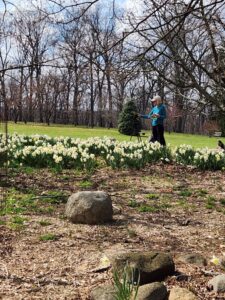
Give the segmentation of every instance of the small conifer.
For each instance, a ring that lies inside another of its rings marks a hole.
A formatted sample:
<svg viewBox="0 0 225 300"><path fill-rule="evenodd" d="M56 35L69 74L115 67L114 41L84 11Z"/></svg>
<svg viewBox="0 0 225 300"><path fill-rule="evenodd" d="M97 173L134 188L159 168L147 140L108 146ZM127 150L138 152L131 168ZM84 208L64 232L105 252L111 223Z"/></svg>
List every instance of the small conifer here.
<svg viewBox="0 0 225 300"><path fill-rule="evenodd" d="M118 129L120 133L127 135L131 135L136 136L140 134L141 128L141 119L137 111L137 108L134 102L134 101L131 100L126 103L121 113L120 114L118 124Z"/></svg>

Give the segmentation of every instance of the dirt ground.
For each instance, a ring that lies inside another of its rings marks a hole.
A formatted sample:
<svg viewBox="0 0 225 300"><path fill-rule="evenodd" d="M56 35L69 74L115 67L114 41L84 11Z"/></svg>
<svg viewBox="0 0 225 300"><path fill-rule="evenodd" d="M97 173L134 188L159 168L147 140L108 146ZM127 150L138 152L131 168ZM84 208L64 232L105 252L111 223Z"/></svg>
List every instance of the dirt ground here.
<svg viewBox="0 0 225 300"><path fill-rule="evenodd" d="M186 274L186 280L179 281L176 276L169 277L165 282L168 290L173 286L183 286L191 290L201 299L225 299L225 294L217 294L207 289L207 282L218 273L225 272L219 266L215 266L209 261L214 255L222 257L225 252L225 172L201 172L194 169L180 166L158 164L154 166L149 166L142 170L112 170L108 168L101 169L90 175L69 170L58 173L46 170L12 172L9 181L9 194L8 201L13 201L17 194L24 195L31 193L35 194L36 199L41 198L41 204L45 209L40 210L28 209L23 212L19 211L16 218L9 212L0 218L0 299L75 299L86 300L90 299L90 292L94 287L108 283L112 283L112 275L111 270L98 270L100 259L105 255L127 251L149 251L153 250L169 252L173 255L177 271ZM102 190L108 192L111 196L114 208L114 220L111 224L99 225L89 225L71 224L64 217L65 200L70 194L82 190ZM209 262L206 267L199 267L179 262L177 258L180 253L194 253L203 254ZM63 195L63 201L45 202L45 195L50 194L56 196L49 199L61 199L56 195ZM17 204L13 203L14 209Z"/></svg>

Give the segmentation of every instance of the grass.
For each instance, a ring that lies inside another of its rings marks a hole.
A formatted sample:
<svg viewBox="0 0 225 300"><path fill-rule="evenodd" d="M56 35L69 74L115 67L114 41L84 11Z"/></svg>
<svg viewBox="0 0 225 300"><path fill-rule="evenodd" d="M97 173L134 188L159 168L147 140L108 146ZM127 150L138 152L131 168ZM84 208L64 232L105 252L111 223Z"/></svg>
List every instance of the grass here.
<svg viewBox="0 0 225 300"><path fill-rule="evenodd" d="M39 237L39 240L42 241L55 241L59 238L54 234L50 233L43 235Z"/></svg>
<svg viewBox="0 0 225 300"><path fill-rule="evenodd" d="M221 205L225 206L225 197L224 199L220 199L220 201Z"/></svg>
<svg viewBox="0 0 225 300"><path fill-rule="evenodd" d="M197 196L202 196L202 197L208 194L208 191L203 189L201 189L197 191Z"/></svg>
<svg viewBox="0 0 225 300"><path fill-rule="evenodd" d="M6 225L6 221L1 219L0 220L0 225Z"/></svg>
<svg viewBox="0 0 225 300"><path fill-rule="evenodd" d="M189 203L188 202L185 198L184 198L180 200L175 204L180 207L181 207L186 210L187 209L191 208L190 207Z"/></svg>
<svg viewBox="0 0 225 300"><path fill-rule="evenodd" d="M47 220L42 220L38 222L40 223L39 224L44 227L47 226L51 225L51 222Z"/></svg>
<svg viewBox="0 0 225 300"><path fill-rule="evenodd" d="M26 227L24 223L27 221L28 221L28 219L23 217L19 215L15 215L17 216L13 216L7 226L12 230L17 231L21 231L25 229Z"/></svg>
<svg viewBox="0 0 225 300"><path fill-rule="evenodd" d="M45 194L40 195L42 196L36 197L43 201L47 203L54 204L66 203L67 201L68 196L63 193L64 192L58 191L49 191Z"/></svg>
<svg viewBox="0 0 225 300"><path fill-rule="evenodd" d="M184 190L180 191L179 195L183 197L190 197L192 194L193 193L189 190Z"/></svg>
<svg viewBox="0 0 225 300"><path fill-rule="evenodd" d="M14 216L12 219L12 223L20 225L23 225L26 220L27 222L27 218L24 218L20 216Z"/></svg>
<svg viewBox="0 0 225 300"><path fill-rule="evenodd" d="M206 208L209 209L215 209L216 207L216 201L215 197L211 196L208 196L206 202Z"/></svg>
<svg viewBox="0 0 225 300"><path fill-rule="evenodd" d="M87 189L85 188L90 188L94 185L93 184L92 182L88 180L83 180L85 181L81 181L79 184L79 187L82 188Z"/></svg>
<svg viewBox="0 0 225 300"><path fill-rule="evenodd" d="M9 228L12 230L17 231L21 231L25 229L25 226L23 224L13 223L9 223L8 225L8 229Z"/></svg>
<svg viewBox="0 0 225 300"><path fill-rule="evenodd" d="M128 202L128 206L133 208L138 207L141 205L134 199L132 199Z"/></svg>
<svg viewBox="0 0 225 300"><path fill-rule="evenodd" d="M154 213L159 212L160 209L157 207L149 205L141 205L138 210L140 212L145 212Z"/></svg>
<svg viewBox="0 0 225 300"><path fill-rule="evenodd" d="M159 199L159 195L153 194L148 194L147 193L146 198L150 200L155 200Z"/></svg>
<svg viewBox="0 0 225 300"><path fill-rule="evenodd" d="M58 198L53 198L47 199L49 198L43 198L39 197L33 193L27 192L29 193L25 193L21 191L14 188L12 188L8 190L6 200L6 204L4 210L0 211L0 215L6 215L8 214L13 215L24 214L37 213L37 214L41 213L50 214L54 211L54 207L48 204L56 203L55 200ZM19 221L20 223L20 218L16 218L17 222L14 224L18 224Z"/></svg>
<svg viewBox="0 0 225 300"><path fill-rule="evenodd" d="M16 124L11 122L8 124L9 134L15 133L29 135L35 134L46 135L53 137L62 136L66 136L85 139L92 137L102 137L106 136L114 138L120 141L130 141L130 137L120 134L116 128L112 129L102 128L95 127L97 128L75 127L71 125L52 125L48 126L43 124L35 123L27 123L29 124L20 123ZM216 148L218 139L222 140L225 144L225 138L220 138L197 135L176 133L172 133L170 134L166 133L165 136L167 143L173 147L182 144L189 144L195 147L203 147ZM150 130L142 131L146 133L146 139L150 134ZM138 141L133 136L132 141Z"/></svg>

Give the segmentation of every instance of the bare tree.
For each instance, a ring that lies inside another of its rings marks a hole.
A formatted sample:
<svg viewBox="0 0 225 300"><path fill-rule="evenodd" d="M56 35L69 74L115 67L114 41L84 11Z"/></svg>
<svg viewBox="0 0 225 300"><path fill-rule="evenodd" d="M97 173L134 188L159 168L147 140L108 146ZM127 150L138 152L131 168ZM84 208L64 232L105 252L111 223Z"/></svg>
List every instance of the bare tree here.
<svg viewBox="0 0 225 300"><path fill-rule="evenodd" d="M207 1L207 3L202 1L156 1L148 1L143 2L146 7L147 16L143 17L141 21L135 21L135 18L130 19L130 33L135 33L142 42L143 47L138 47L134 57L139 64L141 59L149 64L149 69L153 69L163 81L167 83L167 87L172 87L176 95L175 101L180 110L185 110L184 104L187 98L192 94L191 102L194 110L195 108L204 109L209 103L215 107L215 111L218 111L224 117L224 101L220 96L215 97L216 91L220 91L220 94L224 94L224 82L222 78L224 75L221 69L218 49L224 42L224 38L221 32L223 25L221 14L225 6L224 1ZM167 67L167 72L162 72L162 66L157 62L163 59L168 62ZM183 126L179 119L177 124L179 131L183 130Z"/></svg>

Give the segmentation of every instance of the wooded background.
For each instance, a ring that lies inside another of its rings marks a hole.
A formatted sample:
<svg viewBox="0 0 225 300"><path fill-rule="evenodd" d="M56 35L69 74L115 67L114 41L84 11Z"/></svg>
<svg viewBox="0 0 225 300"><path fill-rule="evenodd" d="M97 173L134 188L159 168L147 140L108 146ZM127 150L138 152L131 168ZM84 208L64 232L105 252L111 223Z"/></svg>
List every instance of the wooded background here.
<svg viewBox="0 0 225 300"><path fill-rule="evenodd" d="M156 93L163 97L167 106L168 114L166 129L170 131L208 134L220 130L225 135L225 1L183 0L179 1L173 0L140 0L137 10L124 9L120 2L111 0L79 1L63 1L59 0L37 1L28 0L23 8L4 0L0 0L0 102L5 104L4 113L9 121L56 123L93 126L116 127L119 114L127 100L133 99L141 113L148 111L150 107L150 100ZM1 118L3 118L3 108L1 104Z"/></svg>

